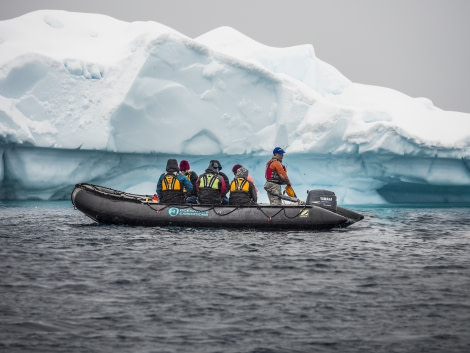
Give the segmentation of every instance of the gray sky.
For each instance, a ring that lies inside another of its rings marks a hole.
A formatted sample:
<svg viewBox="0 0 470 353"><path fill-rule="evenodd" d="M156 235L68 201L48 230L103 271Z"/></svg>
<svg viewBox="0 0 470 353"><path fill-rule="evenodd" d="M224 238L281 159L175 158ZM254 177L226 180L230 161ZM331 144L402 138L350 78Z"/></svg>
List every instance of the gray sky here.
<svg viewBox="0 0 470 353"><path fill-rule="evenodd" d="M414 97L428 97L437 106L445 110L452 110L470 113L470 1L466 0L153 0L108 0L0 0L0 20L9 19L39 9L59 9L82 12L102 13L125 21L150 20L161 23L193 38L217 27L227 25L266 45L281 47L312 43L318 58L334 66L351 80L355 82L392 88Z"/></svg>

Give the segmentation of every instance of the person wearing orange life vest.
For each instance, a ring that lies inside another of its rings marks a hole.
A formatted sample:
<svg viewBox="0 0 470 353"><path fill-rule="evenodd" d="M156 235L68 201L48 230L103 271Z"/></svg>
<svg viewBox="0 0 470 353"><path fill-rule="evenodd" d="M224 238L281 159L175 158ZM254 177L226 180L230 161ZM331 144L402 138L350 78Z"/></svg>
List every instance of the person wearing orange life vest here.
<svg viewBox="0 0 470 353"><path fill-rule="evenodd" d="M188 178L179 172L178 164L176 159L168 159L166 167L166 172L161 175L158 181L156 190L160 203L175 204L184 204L185 200L184 189L192 191L193 187L191 183Z"/></svg>
<svg viewBox="0 0 470 353"><path fill-rule="evenodd" d="M273 151L273 156L266 164L266 169L265 173L266 181L264 188L267 192L269 200L271 205L282 205L282 201L280 197L278 197L282 195L281 190L281 185L292 185L287 175L286 168L282 163L283 157L285 151L280 147L275 147Z"/></svg>
<svg viewBox="0 0 470 353"><path fill-rule="evenodd" d="M230 185L230 190L229 205L252 205L256 204L257 200L257 195L253 183L247 179L248 177L248 171L245 167L241 167L237 169L235 177Z"/></svg>
<svg viewBox="0 0 470 353"><path fill-rule="evenodd" d="M257 194L258 194L258 190L256 186L255 182L252 176L250 175L248 175L246 179L252 183ZM232 168L232 172L236 175L238 169L242 167L244 167L240 164L235 164Z"/></svg>

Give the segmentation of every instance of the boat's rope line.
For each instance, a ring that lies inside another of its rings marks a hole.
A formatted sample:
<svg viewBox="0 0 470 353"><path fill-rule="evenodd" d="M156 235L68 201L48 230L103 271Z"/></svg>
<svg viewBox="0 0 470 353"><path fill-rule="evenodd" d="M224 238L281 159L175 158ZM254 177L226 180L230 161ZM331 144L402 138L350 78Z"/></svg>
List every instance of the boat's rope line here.
<svg viewBox="0 0 470 353"><path fill-rule="evenodd" d="M238 210L241 206L223 206L223 208L229 208L229 212L221 212L216 209L219 205L210 205L206 208L202 209L200 204L171 205L171 204L160 207L160 204L151 202L152 196L148 195L140 195L128 193L100 186L89 184L82 184L82 187L92 190L100 194L105 196L108 194L112 198L118 197L123 199L145 204L158 214L159 214L164 210L171 207L175 207L187 209L191 209L198 212L206 212L212 210L217 215L222 217L227 216ZM269 221L280 214L282 212L286 218L291 219L297 218L308 207L303 203L303 207L299 209L299 212L290 217L285 210L292 209L291 206L281 206L274 214L270 215L258 204L255 208L265 216Z"/></svg>
<svg viewBox="0 0 470 353"><path fill-rule="evenodd" d="M216 205L211 205L206 208L202 209L200 204L198 205L196 209L192 204L176 205L168 204L170 205L165 205L162 207L153 207L158 205L158 203L156 203L142 202L145 204L153 210L159 213L167 208L171 207L175 207L187 209L191 209L198 212L206 212L212 210L219 216L225 216L230 214L240 208L236 206L228 212L224 213L216 211Z"/></svg>
<svg viewBox="0 0 470 353"><path fill-rule="evenodd" d="M222 217L227 216L241 208L240 206L235 206L227 212L219 212L216 208L221 206L210 206L202 210L199 204L196 209L192 204L176 205L165 205L162 207L158 207L156 203L154 204L147 202L142 202L149 207L154 211L159 214L164 210L170 207L175 207L187 209L191 209L198 212L204 212L212 210L215 214ZM291 219L297 218L307 207L305 206L300 209L298 213L294 214L293 216L289 216L286 211L289 206L285 207L281 207L278 211L271 215L267 213L259 206L256 207L256 209L260 212L269 220L277 216L282 212L286 218ZM226 206L223 208L231 208Z"/></svg>

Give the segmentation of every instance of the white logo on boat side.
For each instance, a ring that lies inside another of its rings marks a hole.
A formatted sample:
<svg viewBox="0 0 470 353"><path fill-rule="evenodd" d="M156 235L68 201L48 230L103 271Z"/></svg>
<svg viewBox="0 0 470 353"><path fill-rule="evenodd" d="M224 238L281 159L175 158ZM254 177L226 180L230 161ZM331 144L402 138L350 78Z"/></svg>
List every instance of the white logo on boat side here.
<svg viewBox="0 0 470 353"><path fill-rule="evenodd" d="M180 209L176 207L172 207L168 210L168 214L172 217L179 216L200 216L205 217L209 216L209 212L208 210L202 211L191 209L186 208L182 209Z"/></svg>
<svg viewBox="0 0 470 353"><path fill-rule="evenodd" d="M168 214L173 217L178 215L179 213L179 209L174 207L173 207L168 210Z"/></svg>

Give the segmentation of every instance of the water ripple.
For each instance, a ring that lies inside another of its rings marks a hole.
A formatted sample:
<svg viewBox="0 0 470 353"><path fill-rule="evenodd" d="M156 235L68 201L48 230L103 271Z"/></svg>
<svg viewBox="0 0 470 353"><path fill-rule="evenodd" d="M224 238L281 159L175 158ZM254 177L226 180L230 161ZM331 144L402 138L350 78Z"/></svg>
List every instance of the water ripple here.
<svg viewBox="0 0 470 353"><path fill-rule="evenodd" d="M367 218L350 228L328 232L275 232L199 229L98 226L65 203L0 204L0 294L0 351L19 352L356 352L462 352L470 350L470 298L470 227L469 210L462 208L431 209L379 208L360 209Z"/></svg>

